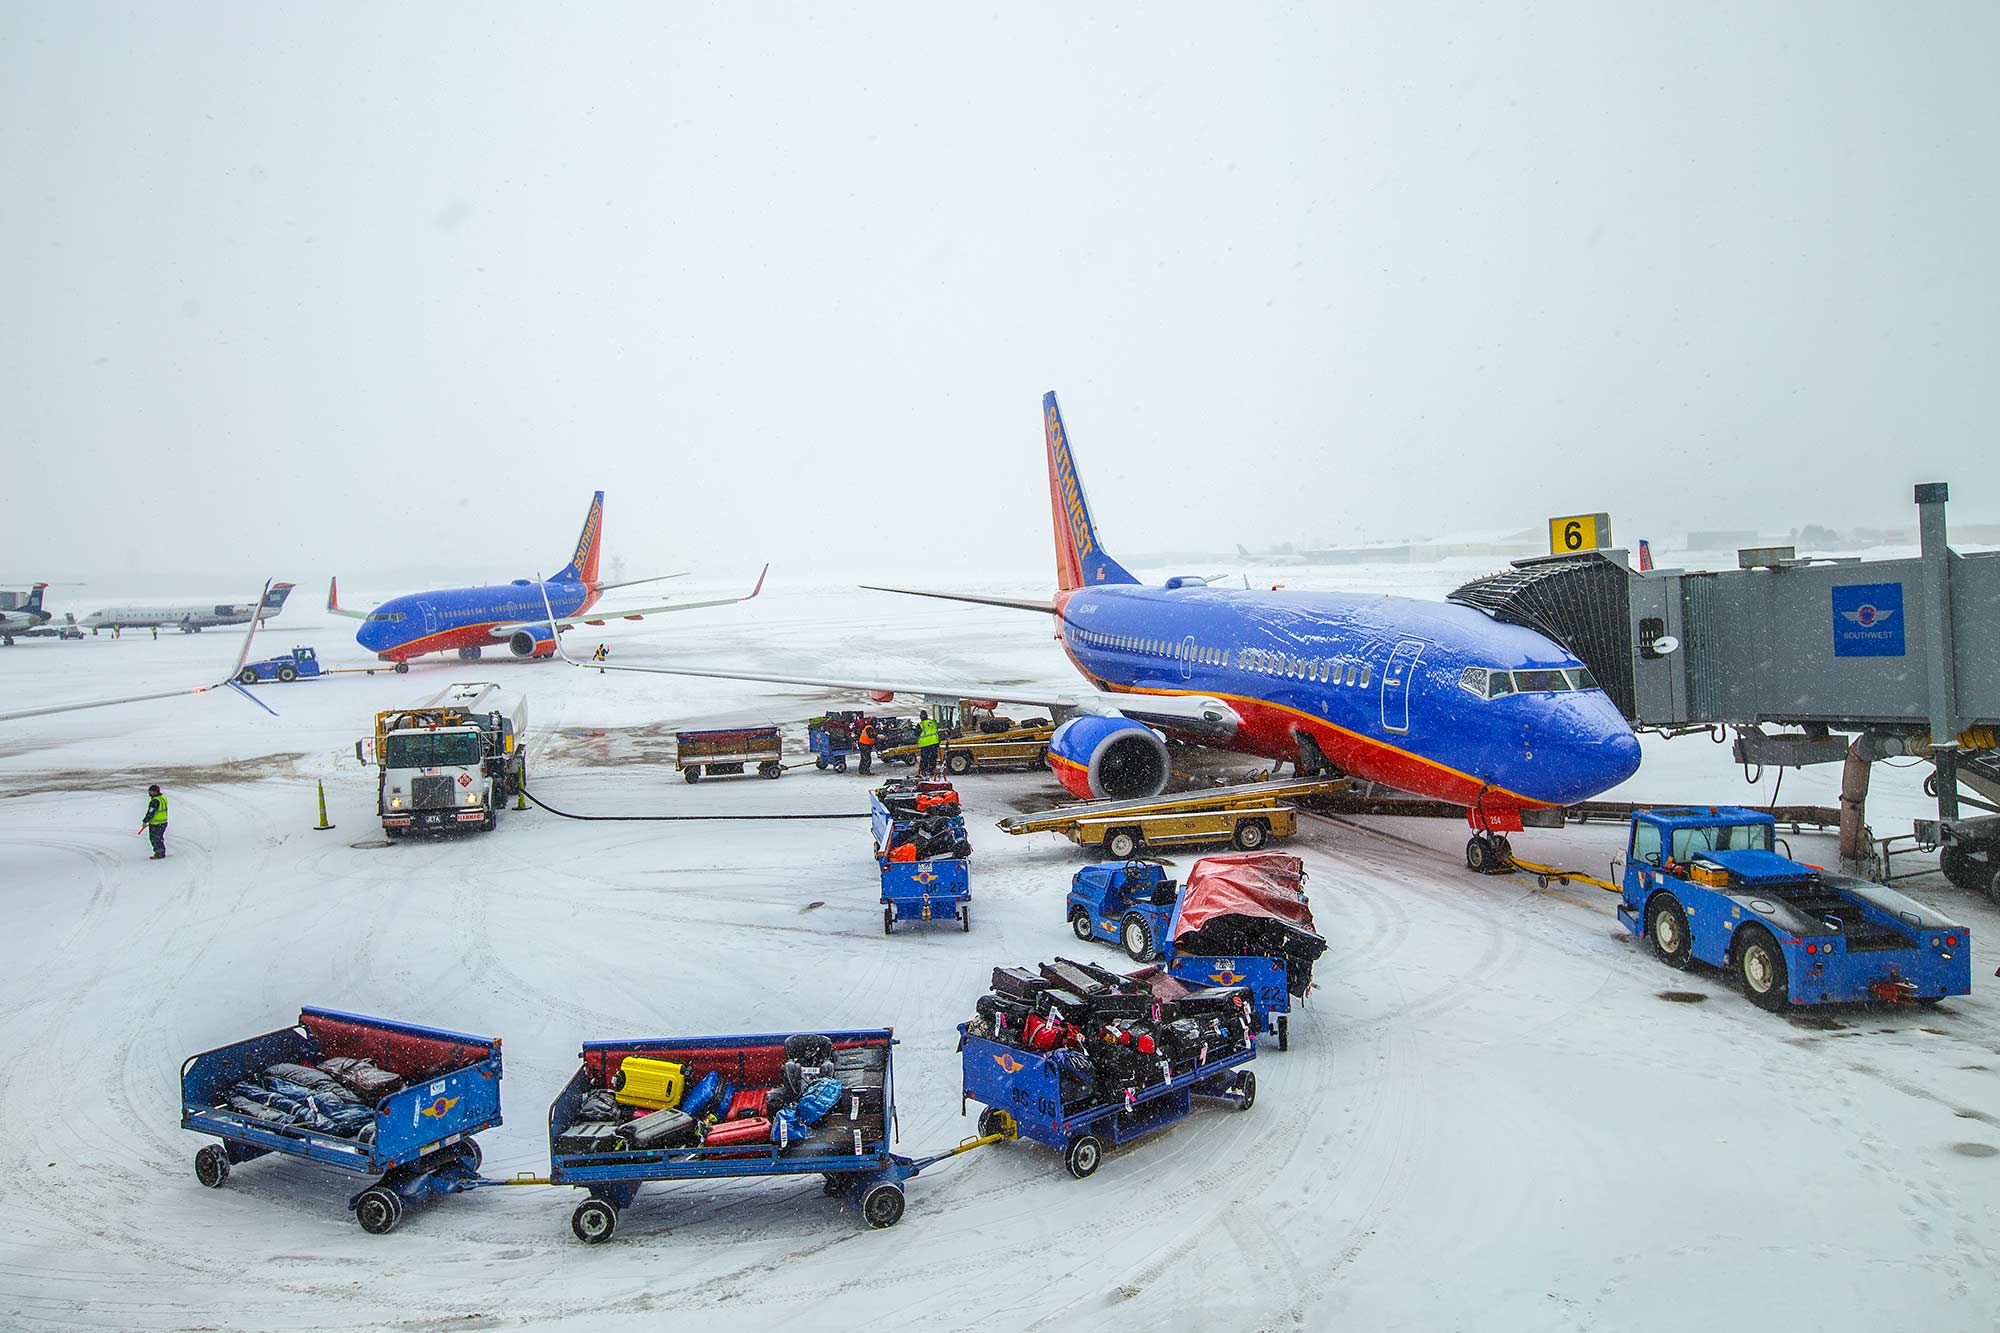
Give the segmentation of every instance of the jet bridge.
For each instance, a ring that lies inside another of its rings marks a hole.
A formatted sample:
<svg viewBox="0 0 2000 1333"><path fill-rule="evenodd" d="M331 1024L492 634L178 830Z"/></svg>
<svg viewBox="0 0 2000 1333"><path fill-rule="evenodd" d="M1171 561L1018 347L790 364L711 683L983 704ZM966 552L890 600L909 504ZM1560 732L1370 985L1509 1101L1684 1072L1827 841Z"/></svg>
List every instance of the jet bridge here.
<svg viewBox="0 0 2000 1333"><path fill-rule="evenodd" d="M1906 843L1940 849L1942 866L1953 882L2000 896L2000 624L2000 552L1961 555L1948 549L1945 521L1948 486L1934 482L1914 489L1920 516L1920 555L1888 560L1801 558L1788 546L1739 551L1738 569L1708 572L1634 569L1622 550L1531 558L1455 590L1451 599L1547 634L1583 659L1634 727L1673 735L1695 730L1736 729L1735 756L1747 766L1844 762L1842 857L1862 860L1868 765L1875 759L1912 755L1934 763L1939 819L1920 821ZM1897 839L1883 839L1877 869L1886 879L1888 855ZM1961 805L1991 813L1964 819Z"/></svg>

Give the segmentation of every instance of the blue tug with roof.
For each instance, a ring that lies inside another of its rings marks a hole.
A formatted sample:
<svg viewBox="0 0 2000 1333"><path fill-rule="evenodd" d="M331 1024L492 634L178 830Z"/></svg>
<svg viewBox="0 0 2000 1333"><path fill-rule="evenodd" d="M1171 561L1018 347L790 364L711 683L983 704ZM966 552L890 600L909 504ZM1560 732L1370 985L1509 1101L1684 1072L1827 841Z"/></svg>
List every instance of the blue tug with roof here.
<svg viewBox="0 0 2000 1333"><path fill-rule="evenodd" d="M1632 817L1618 918L1632 933L1647 939L1656 958L1677 969L1699 962L1732 971L1753 1003L1777 1013L1796 1005L1879 1001L1929 1004L1970 991L1970 931L1943 914L1880 884L1828 872L1778 853L1773 816L1747 807L1721 806L1640 811Z"/></svg>

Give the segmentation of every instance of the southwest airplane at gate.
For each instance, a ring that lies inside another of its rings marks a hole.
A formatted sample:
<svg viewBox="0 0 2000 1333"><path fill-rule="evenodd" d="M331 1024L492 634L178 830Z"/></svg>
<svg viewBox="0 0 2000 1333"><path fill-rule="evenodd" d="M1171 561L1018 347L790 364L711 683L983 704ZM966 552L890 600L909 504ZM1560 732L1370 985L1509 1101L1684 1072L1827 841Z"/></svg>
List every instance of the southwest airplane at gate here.
<svg viewBox="0 0 2000 1333"><path fill-rule="evenodd" d="M1043 404L1058 589L1048 602L884 587L879 589L1053 614L1065 651L1091 690L1020 693L984 684L833 680L683 666L616 668L950 698L968 697L1075 710L1050 741L1048 763L1068 790L1082 798L1136 798L1161 792L1171 774L1165 736L1294 763L1301 772L1334 772L1466 806L1485 831L1518 830L1521 811L1566 805L1612 788L1636 771L1641 756L1636 736L1581 662L1543 635L1455 603L1375 595L1218 589L1199 576L1172 577L1159 587L1144 586L1103 548L1077 473L1054 393Z"/></svg>
<svg viewBox="0 0 2000 1333"><path fill-rule="evenodd" d="M640 621L644 616L738 603L759 595L765 578L762 572L752 593L739 597L629 608L585 618L604 591L684 576L677 574L612 583L598 581L603 525L604 492L594 494L571 559L555 576L544 581L517 579L510 583L436 590L394 598L365 613L339 606L336 579L329 581L328 612L362 622L356 634L357 643L404 672L409 659L429 653L456 650L461 659L478 659L486 647L504 646L517 658L546 658L554 655L556 634L578 622L598 627L612 618Z"/></svg>

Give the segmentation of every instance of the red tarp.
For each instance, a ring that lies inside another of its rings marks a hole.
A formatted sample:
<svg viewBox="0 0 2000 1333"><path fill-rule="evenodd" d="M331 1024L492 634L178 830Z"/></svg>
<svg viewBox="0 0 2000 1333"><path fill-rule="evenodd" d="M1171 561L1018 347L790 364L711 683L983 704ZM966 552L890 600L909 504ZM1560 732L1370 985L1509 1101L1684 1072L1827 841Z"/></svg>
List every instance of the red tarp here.
<svg viewBox="0 0 2000 1333"><path fill-rule="evenodd" d="M1216 917L1236 915L1274 919L1316 933L1309 905L1303 899L1303 866L1300 857L1283 853L1255 852L1212 856L1199 859L1187 874L1182 891L1175 939L1197 930Z"/></svg>

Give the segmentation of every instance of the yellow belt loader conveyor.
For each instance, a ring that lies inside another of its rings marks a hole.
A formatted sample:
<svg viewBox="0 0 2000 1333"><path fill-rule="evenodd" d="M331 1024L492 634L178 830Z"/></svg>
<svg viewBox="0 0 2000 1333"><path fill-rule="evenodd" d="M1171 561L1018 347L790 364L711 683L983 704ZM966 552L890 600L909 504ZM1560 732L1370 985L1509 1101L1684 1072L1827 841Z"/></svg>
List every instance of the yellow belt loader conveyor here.
<svg viewBox="0 0 2000 1333"><path fill-rule="evenodd" d="M1046 831L1060 833L1081 847L1100 848L1112 859L1128 859L1144 848L1226 842L1243 851L1260 849L1273 837L1290 837L1296 830L1297 810L1282 801L1348 790L1350 783L1342 778L1304 778L1171 793L1143 799L1074 803L999 821L998 827L1012 835Z"/></svg>
<svg viewBox="0 0 2000 1333"><path fill-rule="evenodd" d="M1035 767L1045 763L1049 741L1056 729L1054 725L1015 728L1002 732L966 735L941 741L939 762L948 773L961 775L976 769L995 768ZM879 759L916 757L917 746L899 746L876 751Z"/></svg>

